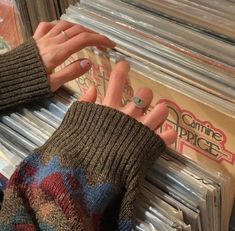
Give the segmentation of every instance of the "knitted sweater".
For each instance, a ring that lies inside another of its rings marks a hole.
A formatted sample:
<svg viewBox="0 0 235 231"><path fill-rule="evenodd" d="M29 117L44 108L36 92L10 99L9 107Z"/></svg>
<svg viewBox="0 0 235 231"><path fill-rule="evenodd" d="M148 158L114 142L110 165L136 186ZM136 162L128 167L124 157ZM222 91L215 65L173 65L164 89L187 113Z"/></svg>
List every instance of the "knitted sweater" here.
<svg viewBox="0 0 235 231"><path fill-rule="evenodd" d="M35 100L45 97L47 97L51 95L50 89L48 84L47 75L41 59L37 48L33 39L30 40L17 48L11 51L0 56L0 111L2 112L3 110L16 105L29 102Z"/></svg>
<svg viewBox="0 0 235 231"><path fill-rule="evenodd" d="M100 230L131 230L134 224L135 208L135 202L140 182L144 175L147 168L159 155L165 148L164 142L149 129L134 119L114 109L90 103L80 102L75 102L66 114L63 122L48 141L25 159L17 169L9 181L4 197L2 208L0 212L0 231L19 230ZM6 87L10 92L0 90L0 104L2 109L20 102L27 102L29 98L37 98L49 93L45 73L36 49L32 41L17 50L18 58L13 58L15 54L14 51L6 55L11 62L21 60L23 69L19 68L20 72L38 73L33 76L18 77L17 69L8 72L0 63L0 73L4 70L4 75L0 74L6 83ZM30 89L33 84L27 84L27 80L37 84L37 89L44 89L35 92ZM31 54L31 58L25 61L24 49ZM33 64L37 63L36 67L42 71L34 72ZM29 61L32 71L26 66ZM21 86L11 88L11 80L15 86ZM22 61L19 57L22 52ZM10 96L4 98L3 94ZM13 95L17 95L14 101Z"/></svg>

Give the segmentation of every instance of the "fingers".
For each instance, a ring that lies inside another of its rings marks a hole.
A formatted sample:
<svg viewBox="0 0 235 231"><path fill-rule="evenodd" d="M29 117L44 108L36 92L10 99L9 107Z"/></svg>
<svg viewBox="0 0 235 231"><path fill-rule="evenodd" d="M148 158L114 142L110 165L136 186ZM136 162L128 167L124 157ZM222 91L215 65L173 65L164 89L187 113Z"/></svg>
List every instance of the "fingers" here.
<svg viewBox="0 0 235 231"><path fill-rule="evenodd" d="M115 107L119 108L122 104L122 95L124 86L127 81L127 78L130 67L128 63L124 61L122 61L117 64L115 68L111 73L108 85L105 97L103 101L103 105L104 105L115 108Z"/></svg>
<svg viewBox="0 0 235 231"><path fill-rule="evenodd" d="M166 119L169 113L169 111L166 104L165 103L162 103L158 104L146 115L141 119L141 122L152 130L156 130Z"/></svg>
<svg viewBox="0 0 235 231"><path fill-rule="evenodd" d="M69 39L73 38L75 36L80 34L81 33L85 32L97 34L97 33L91 30L80 25L75 25L66 30L62 30L66 34L61 33L61 32L56 36L55 41L57 43L61 43L65 42Z"/></svg>
<svg viewBox="0 0 235 231"><path fill-rule="evenodd" d="M150 129L154 131L160 127L167 118L169 113L169 111L167 105L164 103L159 103L146 115L145 115L141 118L138 120L141 122L146 126L150 128ZM174 129L170 129L161 133L159 136L163 139L166 144L166 145L170 145L174 143L176 141L177 135Z"/></svg>
<svg viewBox="0 0 235 231"><path fill-rule="evenodd" d="M66 41L65 43L61 44L61 51L60 56L66 58L67 58L74 53L79 51L86 47L91 46L100 46L104 47L111 48L115 47L116 44L105 36L99 34L95 34L87 32L82 32L76 36Z"/></svg>
<svg viewBox="0 0 235 231"><path fill-rule="evenodd" d="M79 101L88 102L94 103L96 101L97 95L97 91L95 87L93 86L91 86L87 91L80 99Z"/></svg>
<svg viewBox="0 0 235 231"><path fill-rule="evenodd" d="M91 62L87 59L81 59L67 66L63 69L50 75L49 76L49 83L53 92L55 91L65 83L74 79L82 75L88 71L91 67L92 66Z"/></svg>
<svg viewBox="0 0 235 231"><path fill-rule="evenodd" d="M52 31L53 26L54 28L55 26L56 25L48 22L41 22L38 26L33 36L34 39L37 40L38 40L48 33L51 29Z"/></svg>
<svg viewBox="0 0 235 231"><path fill-rule="evenodd" d="M104 47L100 46L96 46L97 49L103 52L106 52L108 50Z"/></svg>
<svg viewBox="0 0 235 231"><path fill-rule="evenodd" d="M139 102L134 103L134 101L132 101L123 108L123 112L133 117L133 118L137 118L138 117L143 116L143 114L148 108L151 102L153 97L153 93L152 93L151 89L147 88L141 88L140 90L139 88L135 94L135 97L137 97L142 101L140 105L136 104ZM143 104L145 105L142 105Z"/></svg>
<svg viewBox="0 0 235 231"><path fill-rule="evenodd" d="M165 131L158 135L164 140L164 141L166 145L170 145L174 143L175 142L177 138L177 134L175 130L174 129L170 129L170 130Z"/></svg>
<svg viewBox="0 0 235 231"><path fill-rule="evenodd" d="M63 20L60 21L48 32L47 37L54 37L62 33L61 32L61 31L65 31L70 28L74 26L76 24Z"/></svg>

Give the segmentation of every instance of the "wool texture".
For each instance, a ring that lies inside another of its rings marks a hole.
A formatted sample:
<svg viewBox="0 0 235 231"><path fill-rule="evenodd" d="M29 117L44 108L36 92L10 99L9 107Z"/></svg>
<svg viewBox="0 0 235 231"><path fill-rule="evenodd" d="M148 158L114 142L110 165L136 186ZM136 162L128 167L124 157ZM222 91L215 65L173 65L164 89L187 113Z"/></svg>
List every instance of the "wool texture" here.
<svg viewBox="0 0 235 231"><path fill-rule="evenodd" d="M147 169L165 149L164 141L148 128L134 119L116 110L100 105L83 102L75 102L68 111L61 125L47 142L24 160L15 172L9 181L0 213L0 230L79 230L116 230L127 231L133 229L135 213L135 203L141 181L145 175Z"/></svg>
<svg viewBox="0 0 235 231"><path fill-rule="evenodd" d="M26 103L46 97L50 96L51 94L50 88L48 82L47 75L37 47L35 42L33 38L29 39L29 40L18 47L0 56L0 111L15 106L19 104Z"/></svg>

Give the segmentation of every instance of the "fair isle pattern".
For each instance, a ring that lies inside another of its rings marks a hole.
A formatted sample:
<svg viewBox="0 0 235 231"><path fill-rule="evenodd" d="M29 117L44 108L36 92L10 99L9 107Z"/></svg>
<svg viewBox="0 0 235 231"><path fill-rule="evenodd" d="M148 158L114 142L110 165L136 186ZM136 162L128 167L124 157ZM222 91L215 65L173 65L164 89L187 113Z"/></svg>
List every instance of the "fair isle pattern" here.
<svg viewBox="0 0 235 231"><path fill-rule="evenodd" d="M46 143L25 159L10 179L4 198L0 215L0 230L48 230L65 231L76 230L80 231L111 230L129 231L132 227L135 214L135 202L140 182L144 175L148 166L165 150L165 143L151 130L132 118L116 110L99 105L83 102L75 102L70 108L60 126Z"/></svg>
<svg viewBox="0 0 235 231"><path fill-rule="evenodd" d="M93 230L93 227L99 228L99 220L104 210L112 198L112 185L108 183L93 185L89 185L87 181L85 172L81 168L73 169L63 168L60 164L59 156L55 156L51 161L44 165L40 162L38 154L32 154L25 159L9 181L7 196L11 198L12 206L4 206L4 210L0 214L0 230L61 230ZM33 223L35 219L32 214L36 214L37 224ZM23 200L27 197L27 201Z"/></svg>

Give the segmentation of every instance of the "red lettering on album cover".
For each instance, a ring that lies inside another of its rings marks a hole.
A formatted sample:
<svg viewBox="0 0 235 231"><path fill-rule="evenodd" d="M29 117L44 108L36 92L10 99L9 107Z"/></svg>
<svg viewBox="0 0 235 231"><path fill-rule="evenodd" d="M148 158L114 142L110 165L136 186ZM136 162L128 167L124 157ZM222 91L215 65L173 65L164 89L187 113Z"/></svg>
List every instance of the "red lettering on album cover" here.
<svg viewBox="0 0 235 231"><path fill-rule="evenodd" d="M204 121L197 119L192 112L185 110L181 109L177 104L171 101L167 100L163 100L168 105L171 115L163 125L161 130L166 130L170 127L174 127L178 135L178 138L174 148L179 152L183 154L186 148L189 148L212 159L217 162L226 161L232 164L235 164L235 154L225 148L227 140L225 133L219 129L215 127L208 121Z"/></svg>

